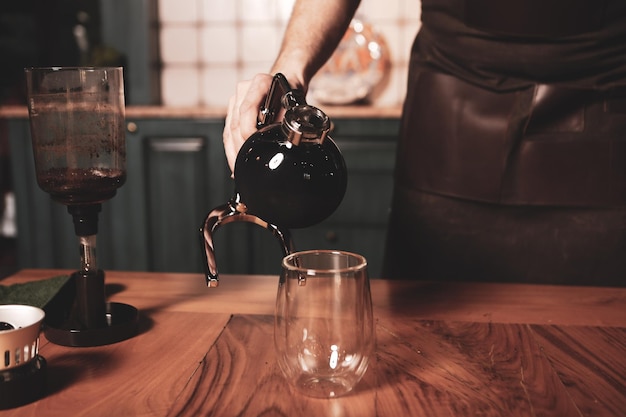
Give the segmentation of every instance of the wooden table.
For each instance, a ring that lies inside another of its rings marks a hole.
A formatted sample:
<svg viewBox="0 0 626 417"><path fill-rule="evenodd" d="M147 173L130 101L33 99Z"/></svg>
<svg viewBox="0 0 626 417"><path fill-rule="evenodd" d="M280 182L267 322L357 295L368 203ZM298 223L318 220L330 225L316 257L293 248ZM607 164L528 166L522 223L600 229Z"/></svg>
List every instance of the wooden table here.
<svg viewBox="0 0 626 417"><path fill-rule="evenodd" d="M615 416L626 416L626 288L599 288L501 284L464 284L371 280L377 338L377 352L363 380L349 396L328 400L313 399L298 394L284 381L276 365L273 350L273 313L277 276L222 276L219 288L206 289L202 275L189 274L124 272L108 271L106 281L113 301L131 304L140 310L140 334L129 340L107 346L88 348L69 348L48 343L43 337L40 353L48 362L48 396L34 403L0 413L4 416L411 416ZM24 270L2 281L2 285L46 278L66 271L46 270Z"/></svg>

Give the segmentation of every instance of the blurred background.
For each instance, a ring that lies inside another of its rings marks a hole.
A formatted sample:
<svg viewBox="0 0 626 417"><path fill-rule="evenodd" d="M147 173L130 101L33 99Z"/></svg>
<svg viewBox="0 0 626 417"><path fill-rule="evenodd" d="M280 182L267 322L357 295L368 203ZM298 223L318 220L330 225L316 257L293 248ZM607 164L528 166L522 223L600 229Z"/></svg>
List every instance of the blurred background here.
<svg viewBox="0 0 626 417"><path fill-rule="evenodd" d="M279 48L283 32L293 4L293 0L159 0L159 36L161 68L161 90L163 103L169 105L197 105L224 106L233 91L233 87L237 80L246 79L258 72L267 72ZM405 91L406 71L411 43L418 29L420 16L418 0L363 0L357 16L368 22L386 41L391 62L388 85L376 99L376 105L396 105L400 103Z"/></svg>
<svg viewBox="0 0 626 417"><path fill-rule="evenodd" d="M277 53L294 0L4 0L0 2L0 237L0 277L20 267L74 267L76 242L65 208L51 203L49 197L38 189L33 174L25 93L24 66L123 66L127 109L127 161L130 180L104 208L99 246L104 266L119 269L201 271L196 245L197 224L208 209L231 196L232 184L220 141L225 109L237 82L269 69ZM301 247L338 247L363 252L377 265L382 252L400 106L404 97L410 47L420 25L420 0L363 0L356 16L369 27L383 54L375 70L384 77L373 93L346 112L338 105L329 114L335 123L335 134L352 172L347 197L335 216L317 229L305 230L298 238ZM244 240L251 242L243 265L239 254L220 262L231 267L227 272L272 272L276 255L266 253L267 244L245 230ZM366 57L366 62L356 62L358 51L348 51L348 65L367 66L377 58ZM224 246L240 252L241 239L226 234ZM380 193L374 201L368 196L374 188Z"/></svg>
<svg viewBox="0 0 626 417"><path fill-rule="evenodd" d="M125 65L128 85L127 104L160 104L170 106L225 106L237 81L268 70L278 50L284 29L294 0L15 0L0 1L0 51L3 56L0 80L2 103L21 101L23 97L22 70L25 65ZM398 105L404 94L407 63L410 46L419 27L420 17L419 0L363 0L357 15L369 23L385 39L390 59L389 83L376 99L377 105Z"/></svg>

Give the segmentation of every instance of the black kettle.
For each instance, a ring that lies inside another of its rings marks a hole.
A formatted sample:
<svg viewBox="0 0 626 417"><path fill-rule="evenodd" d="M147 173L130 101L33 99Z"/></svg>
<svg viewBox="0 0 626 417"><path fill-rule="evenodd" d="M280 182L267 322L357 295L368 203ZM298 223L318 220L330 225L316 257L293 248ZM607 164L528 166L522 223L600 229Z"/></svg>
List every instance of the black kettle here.
<svg viewBox="0 0 626 417"><path fill-rule="evenodd" d="M331 123L326 114L316 107L307 104L302 90L291 89L286 77L279 73L274 76L263 107L259 112L257 124L258 129L242 146L237 156L234 169L235 193L231 200L209 212L201 228L201 238L207 266L207 286L212 287L218 286L218 274L214 251L213 234L221 225L236 221L252 222L269 230L278 238L284 255L292 253L295 249L288 229L309 227L326 219L337 209L345 194L347 183L347 169L341 152L329 135ZM281 122L273 121L283 108L285 112Z"/></svg>

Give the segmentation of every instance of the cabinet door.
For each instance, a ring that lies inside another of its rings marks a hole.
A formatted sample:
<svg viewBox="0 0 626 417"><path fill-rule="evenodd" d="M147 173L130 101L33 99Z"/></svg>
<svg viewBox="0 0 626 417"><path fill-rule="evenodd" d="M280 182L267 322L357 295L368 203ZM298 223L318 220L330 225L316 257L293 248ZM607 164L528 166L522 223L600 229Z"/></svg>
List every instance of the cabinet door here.
<svg viewBox="0 0 626 417"><path fill-rule="evenodd" d="M128 227L124 230L118 218L111 218L111 225L116 228L115 238L134 240L136 234L145 250L144 269L154 271L197 272L204 270L199 229L206 213L213 207L226 201L232 191L221 139L223 124L222 120L166 119L144 120L129 120L129 131L127 135L128 181L127 186L120 190L120 196L110 202L127 213ZM141 251L141 248L128 248L116 251L116 257L124 257L128 250Z"/></svg>

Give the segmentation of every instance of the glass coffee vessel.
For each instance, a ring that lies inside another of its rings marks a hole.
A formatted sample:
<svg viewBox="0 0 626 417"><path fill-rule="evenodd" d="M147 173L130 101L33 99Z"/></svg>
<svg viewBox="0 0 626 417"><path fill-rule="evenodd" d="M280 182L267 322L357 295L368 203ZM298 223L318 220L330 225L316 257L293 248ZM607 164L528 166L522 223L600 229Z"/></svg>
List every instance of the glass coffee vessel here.
<svg viewBox="0 0 626 417"><path fill-rule="evenodd" d="M37 183L55 201L66 206L72 217L80 251L80 268L71 275L69 283L61 292L46 315L45 335L51 342L71 346L88 346L112 343L128 338L136 333L137 309L125 304L105 302L104 273L98 266L96 252L96 238L98 231L98 216L102 208L102 203L114 197L126 179L125 113L123 71L121 67L100 68L82 67L26 68L29 117Z"/></svg>

